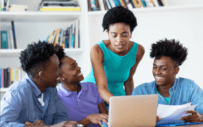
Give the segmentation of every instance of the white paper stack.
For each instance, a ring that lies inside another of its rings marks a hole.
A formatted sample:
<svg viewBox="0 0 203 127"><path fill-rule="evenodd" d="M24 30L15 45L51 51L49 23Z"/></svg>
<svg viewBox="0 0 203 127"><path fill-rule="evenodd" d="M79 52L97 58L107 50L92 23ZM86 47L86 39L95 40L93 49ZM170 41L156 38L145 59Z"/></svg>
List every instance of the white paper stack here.
<svg viewBox="0 0 203 127"><path fill-rule="evenodd" d="M158 117L162 119L158 122L157 123L157 124L161 124L176 123L183 122L180 119L180 118L191 114L186 114L185 111L194 110L196 106L197 105L191 105L191 102L183 105L167 105L159 104L158 107L157 112L157 116L160 116Z"/></svg>

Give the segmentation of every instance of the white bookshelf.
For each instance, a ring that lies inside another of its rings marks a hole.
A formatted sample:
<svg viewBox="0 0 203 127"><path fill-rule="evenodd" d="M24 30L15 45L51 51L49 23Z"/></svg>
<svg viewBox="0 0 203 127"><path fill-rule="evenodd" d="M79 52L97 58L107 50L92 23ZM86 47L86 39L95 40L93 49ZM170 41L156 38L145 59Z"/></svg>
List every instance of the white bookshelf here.
<svg viewBox="0 0 203 127"><path fill-rule="evenodd" d="M17 21L18 22L50 22L67 21L72 21L77 18L81 18L80 17L82 13L80 12L0 12L1 17L0 18L1 18L1 22Z"/></svg>
<svg viewBox="0 0 203 127"><path fill-rule="evenodd" d="M24 49L1 49L0 52L0 57L19 57L20 56L20 52ZM76 54L74 55L78 54L82 54L80 53L84 52L84 50L80 48L69 48L71 49L67 48L63 50L65 51L64 52L67 54L74 54L72 55Z"/></svg>
<svg viewBox="0 0 203 127"><path fill-rule="evenodd" d="M6 92L8 89L9 88L0 88L0 92Z"/></svg>

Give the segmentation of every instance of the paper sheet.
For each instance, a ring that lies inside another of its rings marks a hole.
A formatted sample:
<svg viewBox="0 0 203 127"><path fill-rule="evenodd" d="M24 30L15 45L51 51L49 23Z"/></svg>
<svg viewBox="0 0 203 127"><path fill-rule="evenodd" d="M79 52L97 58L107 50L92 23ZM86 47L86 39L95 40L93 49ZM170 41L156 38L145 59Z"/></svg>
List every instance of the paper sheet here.
<svg viewBox="0 0 203 127"><path fill-rule="evenodd" d="M191 102L183 105L165 105L159 104L158 107L157 112L157 116L158 116L162 119L158 122L157 123L157 124L161 124L174 123L178 123L182 121L181 119L180 121L180 118L191 114L186 114L185 111L192 110L194 110L196 106L197 105L191 105Z"/></svg>

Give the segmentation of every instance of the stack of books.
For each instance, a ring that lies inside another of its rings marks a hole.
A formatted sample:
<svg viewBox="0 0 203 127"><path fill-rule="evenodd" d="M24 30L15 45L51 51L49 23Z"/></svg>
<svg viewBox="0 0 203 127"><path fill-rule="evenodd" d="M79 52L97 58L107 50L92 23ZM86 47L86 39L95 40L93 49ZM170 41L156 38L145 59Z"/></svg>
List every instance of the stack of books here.
<svg viewBox="0 0 203 127"><path fill-rule="evenodd" d="M80 8L78 4L77 0L42 0L39 6L39 11L80 11Z"/></svg>
<svg viewBox="0 0 203 127"><path fill-rule="evenodd" d="M0 88L7 88L13 83L23 78L25 78L23 77L27 74L20 68L0 68Z"/></svg>
<svg viewBox="0 0 203 127"><path fill-rule="evenodd" d="M27 7L28 9L27 5L11 5L9 9L7 10L10 11L27 11Z"/></svg>
<svg viewBox="0 0 203 127"><path fill-rule="evenodd" d="M97 11L101 10L102 11L110 9L117 6L122 6L129 9L138 8L155 7L163 6L167 6L168 4L167 5L167 0L88 0L88 11Z"/></svg>
<svg viewBox="0 0 203 127"><path fill-rule="evenodd" d="M72 26L68 27L64 30L60 28L59 28L55 30L49 35L48 36L46 40L46 42L51 43L55 45L57 44L63 46L63 48L80 48L80 34L79 19L75 19L75 21L70 25Z"/></svg>
<svg viewBox="0 0 203 127"><path fill-rule="evenodd" d="M28 9L27 5L10 5L10 0L1 0L1 6L0 7L1 11L27 11L27 7Z"/></svg>

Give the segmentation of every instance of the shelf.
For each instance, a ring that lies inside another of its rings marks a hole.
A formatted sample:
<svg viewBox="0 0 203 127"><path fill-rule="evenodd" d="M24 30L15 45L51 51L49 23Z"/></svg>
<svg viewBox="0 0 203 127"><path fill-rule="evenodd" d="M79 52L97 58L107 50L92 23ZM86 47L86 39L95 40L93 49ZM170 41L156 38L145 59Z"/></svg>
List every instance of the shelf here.
<svg viewBox="0 0 203 127"><path fill-rule="evenodd" d="M137 8L131 10L132 12L137 13L144 13L146 12L148 13L152 12L150 13L156 12L171 11L186 10L199 9L203 9L203 4L199 4L197 5L188 5L174 6L170 6L154 7L143 8L139 8L135 9ZM88 16L96 16L103 15L108 11L90 11L92 12L88 12Z"/></svg>
<svg viewBox="0 0 203 127"><path fill-rule="evenodd" d="M8 89L9 88L0 88L0 92L6 92Z"/></svg>
<svg viewBox="0 0 203 127"><path fill-rule="evenodd" d="M15 21L24 22L54 22L61 21L59 22L63 21L65 22L66 21L70 21L80 17L82 13L81 12L77 12L73 11L74 12L0 12L0 16L1 22Z"/></svg>
<svg viewBox="0 0 203 127"><path fill-rule="evenodd" d="M20 52L24 49L0 49L0 57L19 57L20 56ZM74 55L82 53L84 50L80 48L76 49L72 48L70 49L66 49L63 51L67 54L76 54Z"/></svg>

